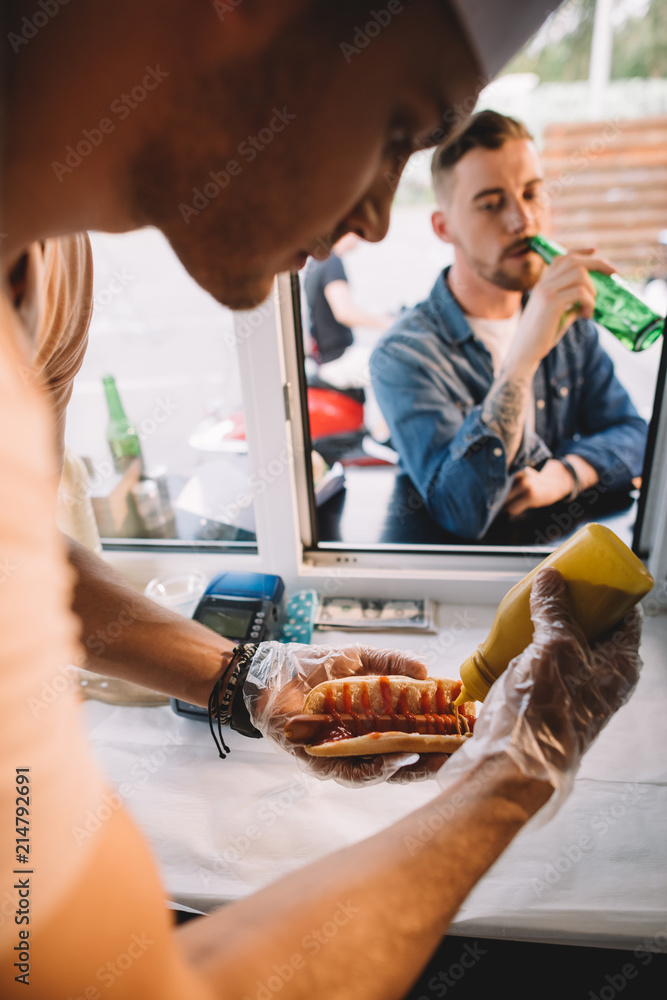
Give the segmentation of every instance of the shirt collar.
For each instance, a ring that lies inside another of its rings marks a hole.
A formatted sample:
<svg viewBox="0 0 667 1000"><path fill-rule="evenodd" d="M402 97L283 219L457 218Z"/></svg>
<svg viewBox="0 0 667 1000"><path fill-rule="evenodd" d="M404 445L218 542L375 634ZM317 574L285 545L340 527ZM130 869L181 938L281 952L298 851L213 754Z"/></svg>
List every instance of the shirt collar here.
<svg viewBox="0 0 667 1000"><path fill-rule="evenodd" d="M432 290L429 302L433 304L432 314L438 333L446 343L453 344L461 343L472 337L473 333L461 307L450 290L447 281L447 276L451 267L447 267L439 275Z"/></svg>
<svg viewBox="0 0 667 1000"><path fill-rule="evenodd" d="M448 266L439 275L434 285L430 296L427 302L433 305L431 312L438 333L447 344L461 343L475 336L463 310L450 289L446 278L452 266ZM528 301L529 293L525 292L522 298L521 306L522 310Z"/></svg>

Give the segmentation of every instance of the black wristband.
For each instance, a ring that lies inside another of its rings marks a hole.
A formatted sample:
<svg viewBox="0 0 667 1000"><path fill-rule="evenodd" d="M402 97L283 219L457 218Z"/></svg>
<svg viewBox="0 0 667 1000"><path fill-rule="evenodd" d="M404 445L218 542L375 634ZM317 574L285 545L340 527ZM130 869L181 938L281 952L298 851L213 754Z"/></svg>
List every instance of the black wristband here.
<svg viewBox="0 0 667 1000"><path fill-rule="evenodd" d="M222 733L222 726L231 724L231 718L233 702L238 691L239 679L243 672L243 681L247 675L249 665L257 649L257 644L239 645L233 649L231 659L214 685L209 698L208 709L209 727L220 757L224 759L231 752L224 740ZM221 698L223 687L225 693ZM226 685L224 681L229 678Z"/></svg>
<svg viewBox="0 0 667 1000"><path fill-rule="evenodd" d="M574 466L565 458L559 457L558 461L563 465L570 475L573 481L573 488L570 494L565 499L568 501L572 501L576 499L581 492L581 482Z"/></svg>
<svg viewBox="0 0 667 1000"><path fill-rule="evenodd" d="M250 658L243 667L239 675L231 709L231 714L230 725L231 729L249 738L262 738L262 734L253 724L243 696L243 686L250 668L251 662Z"/></svg>

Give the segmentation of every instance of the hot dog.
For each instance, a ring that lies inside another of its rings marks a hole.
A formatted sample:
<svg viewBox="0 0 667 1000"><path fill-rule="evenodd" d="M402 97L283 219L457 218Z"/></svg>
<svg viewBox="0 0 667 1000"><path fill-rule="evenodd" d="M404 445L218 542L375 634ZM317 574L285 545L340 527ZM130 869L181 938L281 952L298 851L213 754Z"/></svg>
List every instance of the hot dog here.
<svg viewBox="0 0 667 1000"><path fill-rule="evenodd" d="M285 736L290 743L301 746L312 756L357 756L396 752L440 753L451 754L472 735L475 718L474 703L467 702L457 709L453 704L461 690L461 681L429 678L420 680L404 676L356 676L323 682L311 690L305 700L301 714L292 717L285 723Z"/></svg>

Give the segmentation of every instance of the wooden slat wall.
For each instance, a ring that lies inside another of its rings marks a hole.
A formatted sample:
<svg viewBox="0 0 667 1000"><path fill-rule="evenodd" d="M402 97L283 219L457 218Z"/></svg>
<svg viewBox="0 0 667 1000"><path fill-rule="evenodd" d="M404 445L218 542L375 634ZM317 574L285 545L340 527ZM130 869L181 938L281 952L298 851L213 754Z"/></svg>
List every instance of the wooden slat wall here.
<svg viewBox="0 0 667 1000"><path fill-rule="evenodd" d="M542 153L552 205L554 238L568 247L595 246L617 266L621 274L643 280L667 269L667 251L657 241L659 231L667 228L667 115L643 119L551 125L544 132Z"/></svg>

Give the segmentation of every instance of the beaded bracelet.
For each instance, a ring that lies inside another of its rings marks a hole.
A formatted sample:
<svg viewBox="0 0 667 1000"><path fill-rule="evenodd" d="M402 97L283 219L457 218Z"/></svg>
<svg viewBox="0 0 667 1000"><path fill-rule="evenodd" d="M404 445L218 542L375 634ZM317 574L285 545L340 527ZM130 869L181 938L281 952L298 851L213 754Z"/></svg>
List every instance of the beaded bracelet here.
<svg viewBox="0 0 667 1000"><path fill-rule="evenodd" d="M216 682L209 697L208 708L209 727L220 757L223 759L231 752L224 740L222 733L222 725L230 725L231 715L230 707L236 691L241 673L247 674L245 667L249 664L257 649L257 644L247 644L234 647L231 660ZM217 725L217 736L213 725ZM224 686L224 696L220 698ZM225 688L225 681L229 678Z"/></svg>

